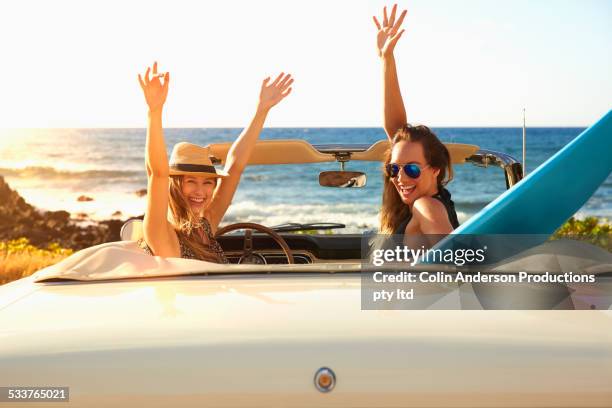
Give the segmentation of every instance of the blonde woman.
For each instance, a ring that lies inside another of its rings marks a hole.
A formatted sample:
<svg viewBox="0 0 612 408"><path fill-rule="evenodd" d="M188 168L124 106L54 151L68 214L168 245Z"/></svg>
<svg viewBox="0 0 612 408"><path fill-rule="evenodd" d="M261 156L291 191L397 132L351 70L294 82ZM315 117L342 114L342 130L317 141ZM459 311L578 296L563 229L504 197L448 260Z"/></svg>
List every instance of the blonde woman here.
<svg viewBox="0 0 612 408"><path fill-rule="evenodd" d="M223 263L228 263L214 235L231 202L245 167L270 110L290 93L293 80L290 75L281 73L271 82L269 77L263 80L255 115L228 151L225 167L223 171L216 170L210 161L207 148L183 142L175 145L169 162L167 156L162 127L162 110L167 97L170 78L169 71L164 74L158 73L157 62L152 68L148 67L143 78L139 73L138 78L148 106L148 120L145 157L148 181L147 206L143 224L144 239L139 242L140 246L151 255L188 258Z"/></svg>

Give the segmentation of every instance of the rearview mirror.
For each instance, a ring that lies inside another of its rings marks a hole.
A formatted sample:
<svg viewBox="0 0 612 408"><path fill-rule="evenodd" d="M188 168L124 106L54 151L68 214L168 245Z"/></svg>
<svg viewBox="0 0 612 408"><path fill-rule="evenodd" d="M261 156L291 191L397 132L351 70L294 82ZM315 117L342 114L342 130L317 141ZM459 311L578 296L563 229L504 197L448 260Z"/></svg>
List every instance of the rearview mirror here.
<svg viewBox="0 0 612 408"><path fill-rule="evenodd" d="M319 185L327 187L352 188L356 187L360 188L365 186L367 179L365 173L349 171L327 171L319 173Z"/></svg>

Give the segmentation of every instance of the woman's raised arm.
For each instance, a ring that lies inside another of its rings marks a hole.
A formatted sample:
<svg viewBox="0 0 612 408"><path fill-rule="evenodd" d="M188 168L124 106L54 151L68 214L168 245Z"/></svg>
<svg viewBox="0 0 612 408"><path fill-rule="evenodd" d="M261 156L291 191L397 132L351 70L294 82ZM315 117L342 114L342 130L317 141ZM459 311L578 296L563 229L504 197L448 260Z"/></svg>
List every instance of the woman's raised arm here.
<svg viewBox="0 0 612 408"><path fill-rule="evenodd" d="M401 95L395 60L393 52L396 44L405 30L399 30L407 12L407 10L402 11L401 15L396 19L397 5L394 5L391 12L390 16L387 16L387 8L384 7L382 25L374 15L373 19L378 30L377 35L377 47L379 56L382 60L383 66L384 95L383 99L384 117L384 128L387 135L391 141L396 131L407 123L407 119L403 99Z"/></svg>
<svg viewBox="0 0 612 408"><path fill-rule="evenodd" d="M142 89L149 109L148 114L145 159L148 180L147 203L143 226L145 240L155 255L164 256L180 256L180 250L177 245L176 238L172 236L167 217L168 206L169 168L162 127L162 110L168 93L169 73L163 74L163 85L160 79L162 75L157 73L157 63L155 62L152 69L152 79L150 75L151 68L147 68L144 79L138 74L139 83Z"/></svg>
<svg viewBox="0 0 612 408"><path fill-rule="evenodd" d="M232 145L228 152L224 169L230 175L220 180L214 192L211 203L207 211L207 217L214 232L231 203L231 202L240 180L242 173L248 162L249 158L262 129L269 110L283 99L291 92L293 80L290 74L281 73L271 82L269 77L263 80L261 87L256 113L250 123Z"/></svg>
<svg viewBox="0 0 612 408"><path fill-rule="evenodd" d="M145 158L148 176L155 175L168 177L169 169L166 149L163 137L162 124L162 110L168 93L169 75L168 71L164 76L164 84L162 85L160 78L161 75L157 73L157 61L153 65L153 78L150 78L151 67L147 67L144 79L138 74L139 82L144 94L146 102L149 108L148 115L147 132Z"/></svg>

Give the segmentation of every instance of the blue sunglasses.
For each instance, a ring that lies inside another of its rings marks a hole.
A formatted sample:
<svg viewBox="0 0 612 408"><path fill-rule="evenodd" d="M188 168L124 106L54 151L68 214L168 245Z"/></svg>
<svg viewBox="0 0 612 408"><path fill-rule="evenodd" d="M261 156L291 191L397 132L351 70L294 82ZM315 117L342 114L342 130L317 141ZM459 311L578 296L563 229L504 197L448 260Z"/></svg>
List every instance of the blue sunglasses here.
<svg viewBox="0 0 612 408"><path fill-rule="evenodd" d="M427 165L421 168L418 164L412 163L402 165L395 163L390 163L386 165L386 172L389 178L394 178L398 176L401 168L403 169L405 174L412 179L416 179L420 177L423 168L429 167Z"/></svg>

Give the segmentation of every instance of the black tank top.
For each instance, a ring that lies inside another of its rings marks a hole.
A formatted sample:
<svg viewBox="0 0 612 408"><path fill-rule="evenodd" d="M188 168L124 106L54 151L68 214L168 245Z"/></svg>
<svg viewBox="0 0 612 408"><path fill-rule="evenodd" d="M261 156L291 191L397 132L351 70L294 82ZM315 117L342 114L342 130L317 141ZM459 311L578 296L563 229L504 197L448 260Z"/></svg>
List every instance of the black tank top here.
<svg viewBox="0 0 612 408"><path fill-rule="evenodd" d="M450 192L440 185L438 188L438 193L432 196L441 202L446 208L449 220L453 228L454 229L458 228L459 224L453 201L451 200L451 196ZM406 220L405 220L398 226L394 232L394 234L404 234L406 228L412 217L412 214L410 213Z"/></svg>

